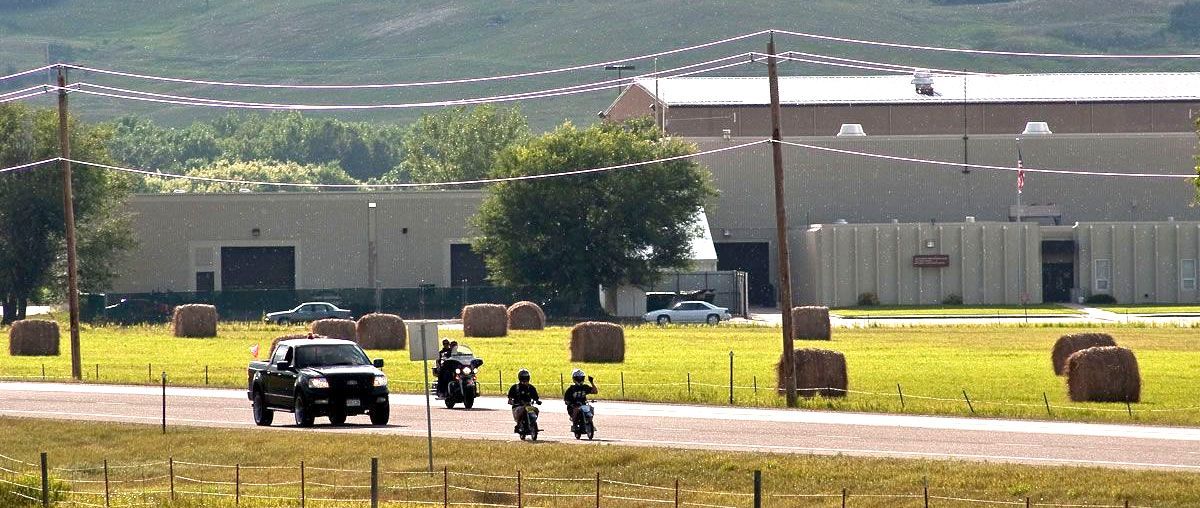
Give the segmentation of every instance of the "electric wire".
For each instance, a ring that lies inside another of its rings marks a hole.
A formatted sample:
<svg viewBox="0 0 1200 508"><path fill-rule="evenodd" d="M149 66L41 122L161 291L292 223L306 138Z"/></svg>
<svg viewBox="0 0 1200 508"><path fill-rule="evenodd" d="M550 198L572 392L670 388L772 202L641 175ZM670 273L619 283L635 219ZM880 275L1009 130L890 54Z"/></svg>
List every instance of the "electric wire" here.
<svg viewBox="0 0 1200 508"><path fill-rule="evenodd" d="M987 165L905 157L827 147L809 144L785 141L778 142L783 145L846 155L921 164L976 169L996 170L1014 172L1021 171L1032 173L1061 174L1075 176L1095 176L1149 178L1174 178L1193 179L1197 178L1198 174L1187 174L1123 172L1078 170L1072 169L1055 169L1024 167Z"/></svg>
<svg viewBox="0 0 1200 508"><path fill-rule="evenodd" d="M1200 54L1098 54L1026 52L995 50L981 50L886 42L866 39L859 39L775 29L768 32L803 38L843 43L915 50L997 56L1078 59L1195 59L1200 58Z"/></svg>
<svg viewBox="0 0 1200 508"><path fill-rule="evenodd" d="M904 74L912 74L911 70L898 69L874 65L832 62L830 61L789 56L786 53L774 55L777 59L785 61L820 65L865 70ZM771 55L763 53L755 53L755 56L759 56L767 58Z"/></svg>
<svg viewBox="0 0 1200 508"><path fill-rule="evenodd" d="M532 77L587 69L666 56L730 43L767 33L767 29L686 47L615 60L536 71L482 77L398 83L372 84L303 84L255 83L193 79L143 74L105 69L75 64L63 64L68 68L129 78L200 85L252 88L313 89L321 90L342 89L395 88L417 87L474 83Z"/></svg>
<svg viewBox="0 0 1200 508"><path fill-rule="evenodd" d="M51 64L7 75L0 76L0 82L1 82L39 72L53 68L57 68L59 64Z"/></svg>
<svg viewBox="0 0 1200 508"><path fill-rule="evenodd" d="M985 73L962 70L944 69L937 68L896 64L885 62L862 60L799 51L789 50L779 54L787 56L798 55L811 58L825 59L835 61L895 68L912 72L917 71L928 71L934 73L938 73L954 75L993 75L990 73Z"/></svg>
<svg viewBox="0 0 1200 508"><path fill-rule="evenodd" d="M62 159L56 156L55 158L46 159L5 168L0 168L0 174L18 171L29 168L59 161Z"/></svg>

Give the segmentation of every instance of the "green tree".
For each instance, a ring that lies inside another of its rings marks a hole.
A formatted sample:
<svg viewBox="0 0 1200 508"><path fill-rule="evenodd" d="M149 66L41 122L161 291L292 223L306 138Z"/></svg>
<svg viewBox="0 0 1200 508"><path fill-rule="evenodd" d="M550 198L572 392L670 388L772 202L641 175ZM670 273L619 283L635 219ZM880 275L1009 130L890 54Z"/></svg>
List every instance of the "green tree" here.
<svg viewBox="0 0 1200 508"><path fill-rule="evenodd" d="M405 156L400 166L382 177L381 181L389 183L411 181L423 183L478 179L488 176L498 154L506 148L529 137L529 129L527 121L518 108L504 109L491 105L483 105L473 108L460 107L442 110L436 113L423 115L403 138Z"/></svg>
<svg viewBox="0 0 1200 508"><path fill-rule="evenodd" d="M1168 30L1184 36L1193 37L1200 35L1200 1L1191 0L1175 6L1169 10Z"/></svg>
<svg viewBox="0 0 1200 508"><path fill-rule="evenodd" d="M29 299L40 289L56 282L53 268L62 256L65 231L61 172L57 164L0 174L0 294L6 322L24 318ZM121 204L129 188L130 180L117 174L95 168L76 166L73 172L73 204L76 216L80 273L88 273L86 288L101 289L111 277L110 261L132 242L127 219L121 212ZM52 110L36 110L20 104L0 104L0 166L9 166L53 157L58 154L57 113ZM104 163L111 163L106 146L111 136L111 130L85 125L71 118L69 130L73 158Z"/></svg>
<svg viewBox="0 0 1200 508"><path fill-rule="evenodd" d="M249 181L262 181L305 184L359 184L335 163L319 165L265 160L252 161L219 161L187 172L187 176L226 180ZM306 191L323 190L319 188L288 186L257 186L235 183L154 177L148 177L144 187L151 192L173 192L177 191L198 192L238 192L245 188L254 191Z"/></svg>
<svg viewBox="0 0 1200 508"><path fill-rule="evenodd" d="M490 187L478 214L471 220L478 233L472 248L484 257L491 279L498 284L531 289L549 297L574 302L576 311L597 312L599 308L598 286L649 282L665 270L685 268L689 261L691 239L699 233L690 220L716 193L709 172L687 158L673 161L586 175L507 182ZM622 124L604 122L581 130L569 124L506 150L499 157L492 175L498 177L527 176L645 161L693 153L696 147L688 142L663 137L649 120L637 120Z"/></svg>

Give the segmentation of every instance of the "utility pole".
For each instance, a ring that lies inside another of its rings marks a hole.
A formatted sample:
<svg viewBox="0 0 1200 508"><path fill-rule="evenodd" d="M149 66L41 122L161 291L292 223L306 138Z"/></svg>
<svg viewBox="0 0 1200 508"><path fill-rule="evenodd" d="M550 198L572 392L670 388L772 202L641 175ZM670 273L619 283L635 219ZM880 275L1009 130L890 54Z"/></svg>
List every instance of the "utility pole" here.
<svg viewBox="0 0 1200 508"><path fill-rule="evenodd" d="M775 45L772 31L768 44L768 76L770 95L770 111L772 126L772 150L774 173L774 192L778 254L778 269L783 331L783 357L781 361L783 366L786 401L788 407L797 407L797 397L793 353L794 349L791 318L792 298L790 271L790 254L787 223L782 152L781 115Z"/></svg>
<svg viewBox="0 0 1200 508"><path fill-rule="evenodd" d="M80 350L78 284L74 210L73 199L68 120L68 103L66 85L66 67L59 65L58 70L58 114L59 120L60 164L63 180L63 194L66 246L67 253L68 297L72 377L77 380L82 379L82 372Z"/></svg>

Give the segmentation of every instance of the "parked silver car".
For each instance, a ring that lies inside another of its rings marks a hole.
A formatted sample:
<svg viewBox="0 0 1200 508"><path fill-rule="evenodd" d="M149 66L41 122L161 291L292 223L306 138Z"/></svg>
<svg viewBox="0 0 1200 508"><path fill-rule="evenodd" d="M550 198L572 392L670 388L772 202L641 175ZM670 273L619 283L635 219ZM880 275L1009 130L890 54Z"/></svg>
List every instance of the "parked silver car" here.
<svg viewBox="0 0 1200 508"><path fill-rule="evenodd" d="M307 322L330 318L351 319L351 310L342 309L330 303L324 302L305 302L290 310L268 313L263 320L271 323L283 325L295 322Z"/></svg>
<svg viewBox="0 0 1200 508"><path fill-rule="evenodd" d="M661 324L678 323L706 323L714 325L723 320L730 320L732 317L727 308L719 307L704 301L682 301L667 309L656 310L646 313L643 317L645 321Z"/></svg>

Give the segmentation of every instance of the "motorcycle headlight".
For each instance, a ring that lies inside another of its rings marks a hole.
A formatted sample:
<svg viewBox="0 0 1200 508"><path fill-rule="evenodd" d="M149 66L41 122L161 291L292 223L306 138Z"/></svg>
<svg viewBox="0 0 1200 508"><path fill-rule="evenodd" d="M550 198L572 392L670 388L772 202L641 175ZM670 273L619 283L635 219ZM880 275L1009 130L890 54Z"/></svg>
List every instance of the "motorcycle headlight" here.
<svg viewBox="0 0 1200 508"><path fill-rule="evenodd" d="M386 387L388 384L388 380L386 375L376 375L374 378L374 387Z"/></svg>
<svg viewBox="0 0 1200 508"><path fill-rule="evenodd" d="M464 371L460 368L456 368L455 372L457 373L455 374L462 374L463 372Z"/></svg>
<svg viewBox="0 0 1200 508"><path fill-rule="evenodd" d="M316 389L326 389L330 387L329 383L327 379L323 377L316 377L308 379L308 387Z"/></svg>
<svg viewBox="0 0 1200 508"><path fill-rule="evenodd" d="M468 375L470 375L472 371L473 370L469 367L465 367L462 369L462 373Z"/></svg>

